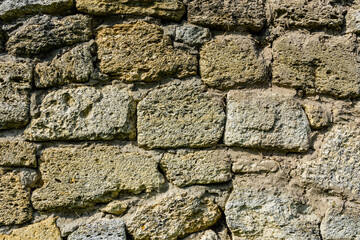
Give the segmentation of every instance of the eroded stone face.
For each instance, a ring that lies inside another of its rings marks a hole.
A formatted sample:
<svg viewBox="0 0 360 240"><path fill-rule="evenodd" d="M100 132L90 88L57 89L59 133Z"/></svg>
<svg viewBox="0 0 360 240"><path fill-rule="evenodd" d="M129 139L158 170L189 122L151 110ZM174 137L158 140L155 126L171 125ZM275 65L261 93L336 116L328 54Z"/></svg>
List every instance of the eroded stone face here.
<svg viewBox="0 0 360 240"><path fill-rule="evenodd" d="M36 157L35 152L36 148L34 144L28 142L20 141L0 141L0 166L21 166L36 167Z"/></svg>
<svg viewBox="0 0 360 240"><path fill-rule="evenodd" d="M121 88L115 85L113 86L106 86L101 88L89 87L82 87L66 89L50 92L43 100L40 107L40 112L39 116L33 118L30 124L24 133L27 139L34 141L57 140L111 140L115 138L126 139L131 139L135 137L135 127L134 118L135 104L127 89Z"/></svg>
<svg viewBox="0 0 360 240"><path fill-rule="evenodd" d="M243 29L253 31L260 31L265 24L266 20L264 2L263 0L236 0L232 1L220 0L195 0L189 1L188 8L188 14L189 22L197 24L225 30L238 29Z"/></svg>
<svg viewBox="0 0 360 240"><path fill-rule="evenodd" d="M313 129L320 129L328 126L331 120L331 116L329 112L320 104L308 102L303 104L304 109L306 114L307 114L310 124Z"/></svg>
<svg viewBox="0 0 360 240"><path fill-rule="evenodd" d="M96 39L98 46L98 54L100 61L100 70L104 73L108 74L113 77L127 82L142 81L149 82L158 81L165 78L172 77L183 78L197 74L197 58L182 50L175 49L171 46L171 42L169 37L163 35L163 31L159 26L141 21L138 22L130 24L121 24L99 30Z"/></svg>
<svg viewBox="0 0 360 240"><path fill-rule="evenodd" d="M308 120L301 106L293 99L289 96L274 92L268 91L249 91L233 90L228 93L227 100L227 114L228 114L225 131L224 141L227 146L236 146L254 148L273 148L288 151L306 151L309 147L309 140L310 128Z"/></svg>
<svg viewBox="0 0 360 240"><path fill-rule="evenodd" d="M186 240L221 240L213 230L205 230L207 231L197 232L199 233L194 233L189 236L183 239Z"/></svg>
<svg viewBox="0 0 360 240"><path fill-rule="evenodd" d="M145 0L119 1L97 0L76 0L76 6L77 10L90 14L97 15L122 14L129 15L152 16L169 20L173 20L177 21L181 19L181 18L185 12L185 7L180 0Z"/></svg>
<svg viewBox="0 0 360 240"><path fill-rule="evenodd" d="M100 202L109 202L121 192L129 192L137 194L143 191L149 192L157 189L164 183L164 179L157 169L161 157L153 152L145 152L138 148L127 146L113 146L95 145L88 147L70 147L50 148L43 151L39 161L39 169L41 173L44 184L41 188L34 190L32 197L32 203L35 209L42 211L61 209L66 209L88 207Z"/></svg>
<svg viewBox="0 0 360 240"><path fill-rule="evenodd" d="M246 87L244 86L264 85L268 82L267 69L263 55L258 51L255 42L252 38L245 36L232 36L230 35L225 37L220 36L205 44L202 48L200 54L200 73L203 81L209 86L223 89L237 86Z"/></svg>
<svg viewBox="0 0 360 240"><path fill-rule="evenodd" d="M222 96L217 94L203 91L203 86L199 80L179 81L176 80L151 91L138 105L138 142L141 146L145 146L151 148L168 148L191 147L205 147L215 145L220 139L222 135L225 121L225 114L223 108Z"/></svg>
<svg viewBox="0 0 360 240"><path fill-rule="evenodd" d="M359 74L358 68L359 64L359 58L356 53L357 44L354 36L350 35L340 36L330 36L320 33L310 35L300 32L292 32L281 37L274 41L273 47L274 51L273 74L273 83L279 86L299 89L303 89L309 93L317 93L326 94L341 98L357 96L360 94Z"/></svg>

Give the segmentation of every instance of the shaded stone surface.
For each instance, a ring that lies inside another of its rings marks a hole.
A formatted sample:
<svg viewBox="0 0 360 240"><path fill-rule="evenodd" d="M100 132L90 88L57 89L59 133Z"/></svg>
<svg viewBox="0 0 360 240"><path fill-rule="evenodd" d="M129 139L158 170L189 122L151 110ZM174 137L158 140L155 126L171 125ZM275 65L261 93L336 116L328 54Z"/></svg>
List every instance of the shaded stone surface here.
<svg viewBox="0 0 360 240"><path fill-rule="evenodd" d="M183 43L193 47L198 47L205 43L206 42L211 39L211 33L208 28L205 28L198 26L190 24L185 24L181 26L177 26L175 29L175 41Z"/></svg>
<svg viewBox="0 0 360 240"><path fill-rule="evenodd" d="M165 78L172 77L183 78L197 74L197 58L184 51L172 48L170 37L163 35L163 31L158 25L144 22L145 21L138 21L135 23L125 24L121 24L99 30L97 34L96 41L98 48L98 54L100 61L100 70L104 73L108 74L113 77L127 82L142 81L149 82L158 81Z"/></svg>
<svg viewBox="0 0 360 240"><path fill-rule="evenodd" d="M27 139L34 141L59 140L111 140L115 138L128 139L133 139L135 136L135 124L134 120L135 104L127 89L122 88L116 85L99 88L91 87L81 87L59 90L51 92L45 96L41 103L39 116L35 116L24 133Z"/></svg>
<svg viewBox="0 0 360 240"><path fill-rule="evenodd" d="M122 191L129 192L137 194L143 191L149 192L157 189L164 183L164 179L157 169L160 158L155 152L145 152L138 148L129 145L119 146L94 145L89 147L70 147L49 148L43 151L39 161L39 169L41 173L44 184L41 188L35 190L32 195L32 203L35 209L42 211L88 207L100 202L109 202Z"/></svg>
<svg viewBox="0 0 360 240"><path fill-rule="evenodd" d="M188 8L188 18L191 23L227 30L236 29L243 29L253 31L260 31L264 26L266 21L264 1L262 0L236 0L232 1L220 0L195 0L189 1Z"/></svg>
<svg viewBox="0 0 360 240"><path fill-rule="evenodd" d="M19 56L32 57L41 53L45 54L54 49L72 45L89 40L92 36L91 25L91 18L84 15L77 14L60 18L62 17L52 17L48 15L38 15L28 19L23 25L9 34L9 38L6 44L6 49L11 55Z"/></svg>
<svg viewBox="0 0 360 240"><path fill-rule="evenodd" d="M273 47L274 51L273 74L273 83L279 86L299 89L303 89L309 94L315 93L328 94L337 97L342 98L358 96L360 92L359 75L358 67L359 65L359 57L356 53L357 45L355 37L351 35L339 36L330 36L320 33L309 35L302 32L293 32L284 35L274 41Z"/></svg>
<svg viewBox="0 0 360 240"><path fill-rule="evenodd" d="M36 151L35 153L36 148L35 144L29 143L30 142L18 141L0 141L0 166L21 166L36 167Z"/></svg>
<svg viewBox="0 0 360 240"><path fill-rule="evenodd" d="M129 15L152 16L169 20L173 20L177 21L181 19L185 12L185 7L180 0L144 0L122 1L95 0L94 0L76 0L76 7L78 11L84 12L89 14L98 15L120 14Z"/></svg>
<svg viewBox="0 0 360 240"><path fill-rule="evenodd" d="M203 91L203 86L199 80L196 79L187 81L180 81L176 80L151 91L138 105L138 141L139 145L151 148L168 148L191 147L205 147L215 145L220 139L223 132L225 120L225 114L223 108L222 96L217 94Z"/></svg>
<svg viewBox="0 0 360 240"><path fill-rule="evenodd" d="M310 128L308 120L301 106L293 99L289 96L283 94L265 90L266 91L257 90L249 91L233 90L228 93L227 100L227 120L225 130L224 143L229 146L236 146L254 148L271 148L288 151L306 151L309 147L309 140Z"/></svg>
<svg viewBox="0 0 360 240"><path fill-rule="evenodd" d="M238 86L242 87L260 85L264 85L268 82L267 69L263 55L258 51L255 42L251 37L245 36L228 35L227 37L221 36L217 37L203 46L200 53L200 73L203 81L209 86L223 89Z"/></svg>

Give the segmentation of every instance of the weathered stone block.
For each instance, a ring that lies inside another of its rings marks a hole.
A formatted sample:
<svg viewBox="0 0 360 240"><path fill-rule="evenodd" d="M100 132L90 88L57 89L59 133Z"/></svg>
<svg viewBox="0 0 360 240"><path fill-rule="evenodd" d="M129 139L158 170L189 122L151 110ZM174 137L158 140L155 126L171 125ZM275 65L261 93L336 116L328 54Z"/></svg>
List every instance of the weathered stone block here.
<svg viewBox="0 0 360 240"><path fill-rule="evenodd" d="M21 224L31 220L32 218L32 209L30 201L30 189L22 184L21 179L21 175L20 171L16 171L11 169L5 168L0 168L0 226L5 225Z"/></svg>
<svg viewBox="0 0 360 240"><path fill-rule="evenodd" d="M205 28L198 26L190 24L185 24L181 26L177 26L175 29L175 41L178 42L186 44L189 46L194 47L198 47L210 40L211 36L211 34L208 28Z"/></svg>
<svg viewBox="0 0 360 240"><path fill-rule="evenodd" d="M9 34L9 38L6 44L6 49L10 54L18 56L35 57L33 56L42 53L46 54L49 51L54 49L72 45L89 40L92 36L91 23L91 18L87 16L78 14L64 17L65 18L53 17L46 15L41 15L35 16L29 19L20 27Z"/></svg>
<svg viewBox="0 0 360 240"><path fill-rule="evenodd" d="M122 14L126 15L130 15L151 16L171 20L179 21L185 13L185 7L180 0L151 0L119 1L97 0L76 0L76 6L77 10L90 14L97 15Z"/></svg>
<svg viewBox="0 0 360 240"><path fill-rule="evenodd" d="M4 19L7 20L20 17L26 14L46 13L49 14L63 14L70 11L74 5L73 0L34 0L30 1L18 0L5 0L0 3L0 19Z"/></svg>
<svg viewBox="0 0 360 240"><path fill-rule="evenodd" d="M310 126L314 129L320 129L328 126L331 120L331 117L329 112L320 104L308 102L303 104L304 109L306 113L310 123Z"/></svg>
<svg viewBox="0 0 360 240"><path fill-rule="evenodd" d="M217 94L203 91L203 86L199 80L179 81L176 80L151 91L138 105L138 141L139 145L151 148L168 148L191 147L205 147L215 145L220 139L223 132L225 120L225 114L223 108L222 96Z"/></svg>
<svg viewBox="0 0 360 240"><path fill-rule="evenodd" d="M88 147L69 147L51 148L44 150L39 161L39 169L41 173L44 184L41 188L35 190L32 195L32 201L34 208L40 211L88 207L100 202L109 202L121 192L129 192L137 194L143 191L149 192L157 189L164 183L164 179L157 169L160 157L153 152L145 152L135 147L127 146L113 146L96 145Z"/></svg>
<svg viewBox="0 0 360 240"><path fill-rule="evenodd" d="M0 166L21 166L36 167L36 157L35 153L36 147L34 144L28 142L20 141L0 141Z"/></svg>
<svg viewBox="0 0 360 240"><path fill-rule="evenodd" d="M97 139L110 140L116 138L127 139L131 139L135 137L135 115L135 104L127 89L121 88L115 85L113 86L106 86L101 88L89 87L82 87L66 89L50 92L43 100L40 107L40 112L39 116L33 118L30 124L24 133L27 139L34 141L57 140L99 140Z"/></svg>
<svg viewBox="0 0 360 240"><path fill-rule="evenodd" d="M360 34L360 11L357 5L357 9L351 8L349 8L347 13L346 16L346 33L351 33Z"/></svg>
<svg viewBox="0 0 360 240"><path fill-rule="evenodd" d="M236 0L232 1L220 0L195 0L189 1L188 8L188 18L191 23L227 30L238 29L236 30L243 29L253 31L260 31L265 24L266 20L264 1L262 0Z"/></svg>
<svg viewBox="0 0 360 240"><path fill-rule="evenodd" d="M226 182L230 180L232 175L231 172L231 164L227 155L227 152L223 150L188 151L184 150L179 150L175 153L165 153L161 161L161 166L168 180L177 186L181 187L189 185L200 184L206 184Z"/></svg>
<svg viewBox="0 0 360 240"><path fill-rule="evenodd" d="M96 39L98 46L98 54L100 61L99 67L102 72L121 80L129 82L138 81L152 82L171 77L183 78L197 74L197 58L184 51L172 48L170 37L163 35L163 30L157 25L139 21L131 24L121 24L99 30Z"/></svg>
<svg viewBox="0 0 360 240"><path fill-rule="evenodd" d="M100 209L101 211L102 212L117 215L121 215L128 209L129 205L129 203L125 201L117 200L115 200L111 202L104 207Z"/></svg>
<svg viewBox="0 0 360 240"><path fill-rule="evenodd" d="M360 58L356 53L357 45L355 37L351 35L339 36L330 36L320 33L310 35L300 32L292 32L281 37L274 41L273 47L274 51L273 74L273 83L279 86L292 88L303 89L310 94L315 93L328 94L336 97L343 98L357 96L360 94L359 73L358 69Z"/></svg>
<svg viewBox="0 0 360 240"><path fill-rule="evenodd" d="M200 232L191 234L191 235L183 239L184 240L221 240L213 230L207 230Z"/></svg>
<svg viewBox="0 0 360 240"><path fill-rule="evenodd" d="M36 87L48 87L67 84L70 83L78 83L85 82L89 81L91 76L94 71L94 67L92 59L95 51L94 47L94 42L87 43L81 44L64 53L63 55L56 57L50 61L43 62L38 64L35 69L35 83Z"/></svg>
<svg viewBox="0 0 360 240"><path fill-rule="evenodd" d="M20 58L16 58L8 55L0 56L0 129L19 128L27 124L29 120L30 101L29 96L29 91L31 87L33 72L33 67L30 61Z"/></svg>
<svg viewBox="0 0 360 240"><path fill-rule="evenodd" d="M250 37L244 36L229 35L228 37L220 36L205 44L202 48L200 54L200 71L202 79L206 84L212 87L222 88L230 88L236 86L247 87L245 86L263 85L267 84L268 80L266 63L262 54L258 51L254 40Z"/></svg>
<svg viewBox="0 0 360 240"><path fill-rule="evenodd" d="M227 113L228 115L225 130L224 143L229 146L236 146L254 148L270 148L289 151L306 151L309 147L309 140L310 128L308 120L303 110L299 104L289 96L274 92L257 90L249 91L233 90L228 93L227 100Z"/></svg>

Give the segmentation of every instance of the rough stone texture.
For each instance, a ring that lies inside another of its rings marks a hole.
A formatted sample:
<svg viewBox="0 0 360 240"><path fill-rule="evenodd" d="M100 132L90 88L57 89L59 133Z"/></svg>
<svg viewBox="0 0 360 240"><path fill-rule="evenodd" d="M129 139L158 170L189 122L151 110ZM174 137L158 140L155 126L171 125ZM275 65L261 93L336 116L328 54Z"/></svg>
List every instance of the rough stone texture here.
<svg viewBox="0 0 360 240"><path fill-rule="evenodd" d="M32 210L30 202L30 189L24 186L21 182L21 172L6 168L0 168L0 226L4 225L21 224L26 222L32 219Z"/></svg>
<svg viewBox="0 0 360 240"><path fill-rule="evenodd" d="M223 106L222 96L217 94L203 91L203 85L197 79L186 81L174 81L153 90L138 104L138 141L139 145L151 148L168 148L191 147L206 147L214 145L220 140L224 129L225 117Z"/></svg>
<svg viewBox="0 0 360 240"><path fill-rule="evenodd" d="M173 20L177 21L181 19L185 12L185 7L180 0L151 0L119 1L97 0L76 0L76 7L78 11L84 12L89 14L98 15L120 14L129 15L152 16L169 20Z"/></svg>
<svg viewBox="0 0 360 240"><path fill-rule="evenodd" d="M45 54L54 49L75 44L89 40L92 34L91 27L91 18L87 16L78 14L64 17L65 18L53 17L46 15L40 15L30 18L20 27L9 34L9 39L6 44L6 49L11 55L32 57L41 53Z"/></svg>
<svg viewBox="0 0 360 240"><path fill-rule="evenodd" d="M321 104L307 102L307 103L302 104L309 120L311 128L316 129L320 129L328 126L330 122L331 119L330 114Z"/></svg>
<svg viewBox="0 0 360 240"><path fill-rule="evenodd" d="M177 26L175 29L175 40L176 42L180 42L186 44L190 46L198 47L200 46L209 40L210 40L211 36L209 29L189 24L185 24L181 26Z"/></svg>
<svg viewBox="0 0 360 240"><path fill-rule="evenodd" d="M262 0L236 0L232 1L220 0L195 0L189 1L188 8L188 16L189 22L214 28L219 28L224 30L243 29L253 31L260 31L264 26L266 21L264 1Z"/></svg>
<svg viewBox="0 0 360 240"><path fill-rule="evenodd" d="M213 230L207 230L205 231L204 231L192 234L189 236L183 239L184 240L221 240L216 234Z"/></svg>
<svg viewBox="0 0 360 240"><path fill-rule="evenodd" d="M330 28L340 30L344 21L346 8L339 3L342 1L334 0L319 1L307 0L270 0L268 3L271 13L273 20L274 25L283 27L288 28L306 28L312 30L322 28Z"/></svg>
<svg viewBox="0 0 360 240"><path fill-rule="evenodd" d="M56 57L50 61L43 62L38 64L35 69L35 83L36 87L48 87L67 84L70 83L77 83L86 82L90 80L90 78L94 71L93 61L92 60L95 49L94 42L90 41L92 42L81 44L73 48L62 55Z"/></svg>
<svg viewBox="0 0 360 240"><path fill-rule="evenodd" d="M231 172L231 164L227 155L226 151L222 150L189 151L183 150L179 150L175 153L166 153L161 161L161 168L165 173L168 180L177 186L181 187L189 185L200 184L208 184L226 182L230 180L232 175Z"/></svg>
<svg viewBox="0 0 360 240"><path fill-rule="evenodd" d="M29 91L31 87L33 72L33 68L31 62L27 60L6 55L2 55L0 58L0 129L18 128L22 127L28 123L30 106Z"/></svg>
<svg viewBox="0 0 360 240"><path fill-rule="evenodd" d="M40 107L40 112L39 116L34 117L25 132L26 138L33 141L60 140L111 140L115 138L128 139L135 138L134 119L135 104L127 89L123 89L116 85L111 86L106 86L102 88L88 87L82 87L66 89L50 92L43 100Z"/></svg>
<svg viewBox="0 0 360 240"><path fill-rule="evenodd" d="M80 228L68 236L68 240L85 240L83 239L90 240L127 240L126 235L124 222L120 219L103 219L98 221L79 227Z"/></svg>
<svg viewBox="0 0 360 240"><path fill-rule="evenodd" d="M138 20L136 23L126 24L121 24L99 30L97 34L96 41L98 45L98 54L100 61L99 67L102 72L110 75L118 79L129 82L140 81L151 82L170 77L184 78L193 75L197 74L197 58L182 50L174 49L171 45L171 39L167 36L163 35L163 30L157 25Z"/></svg>
<svg viewBox="0 0 360 240"><path fill-rule="evenodd" d="M51 148L44 150L39 161L39 167L44 184L41 188L35 190L32 195L32 202L35 209L42 211L57 209L67 209L81 207L87 207L99 202L109 202L122 191L134 193L138 194L143 191L149 192L157 189L164 183L164 179L157 169L160 157L153 152L144 152L137 148L131 149L131 146L112 146L94 145L94 146L78 148L76 147L69 147Z"/></svg>
<svg viewBox="0 0 360 240"><path fill-rule="evenodd" d="M129 206L128 202L119 200L115 200L111 202L104 207L99 210L103 211L101 212L108 213L116 215L120 215L124 213L128 208Z"/></svg>
<svg viewBox="0 0 360 240"><path fill-rule="evenodd" d="M203 197L203 192L196 190L198 189L179 190L175 191L171 191L155 199L140 207L132 217L128 219L124 219L129 233L136 239L162 239L175 240L191 233L203 230L215 224L220 217L221 213L217 206L211 201Z"/></svg>
<svg viewBox="0 0 360 240"><path fill-rule="evenodd" d="M306 151L309 147L309 139L310 129L309 122L303 110L299 104L289 96L270 91L263 91L259 90L249 91L233 90L228 93L227 100L227 120L225 130L224 143L229 146L235 146L255 148L270 148L288 151Z"/></svg>
<svg viewBox="0 0 360 240"><path fill-rule="evenodd" d="M328 94L337 97L342 98L358 96L360 92L359 83L359 73L358 68L360 60L357 54L357 44L354 36L350 35L340 36L329 36L322 33L318 33L310 35L300 32L293 32L285 35L276 40L273 44L274 53L273 72L273 83L279 86L299 89L303 89L309 93L317 93Z"/></svg>
<svg viewBox="0 0 360 240"><path fill-rule="evenodd" d="M359 9L356 9L350 8L347 13L346 16L346 33L351 33L360 34L360 13Z"/></svg>
<svg viewBox="0 0 360 240"><path fill-rule="evenodd" d="M0 234L0 240L51 240L62 240L61 235L60 237L60 232L55 223L55 219L53 218L49 218L40 222L36 223L30 225L19 229L13 230L11 234L9 235Z"/></svg>
<svg viewBox="0 0 360 240"><path fill-rule="evenodd" d="M36 167L36 158L35 154L36 146L33 144L28 142L20 141L0 141L0 166L21 166Z"/></svg>
<svg viewBox="0 0 360 240"><path fill-rule="evenodd" d="M230 88L235 86L239 86L243 87L247 86L262 85L266 84L268 80L266 64L263 55L258 51L254 40L247 36L228 35L227 37L220 36L205 44L202 48L200 54L200 73L203 81L208 85L212 87L225 88Z"/></svg>
<svg viewBox="0 0 360 240"><path fill-rule="evenodd" d="M23 15L28 14L44 13L53 14L63 14L68 12L72 9L74 5L73 0L34 0L30 1L18 0L5 0L0 3L0 19L4 19L7 20L20 17Z"/></svg>

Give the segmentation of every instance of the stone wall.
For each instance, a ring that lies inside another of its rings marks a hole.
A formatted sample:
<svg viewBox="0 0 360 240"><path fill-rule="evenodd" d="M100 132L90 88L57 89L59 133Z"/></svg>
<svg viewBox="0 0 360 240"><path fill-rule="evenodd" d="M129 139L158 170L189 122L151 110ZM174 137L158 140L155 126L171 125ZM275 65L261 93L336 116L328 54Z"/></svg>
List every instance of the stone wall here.
<svg viewBox="0 0 360 240"><path fill-rule="evenodd" d="M101 0L0 0L0 239L7 240L152 239L223 240L287 239L296 240L359 240L360 235L360 63L358 35L360 31L360 1L331 0Z"/></svg>

